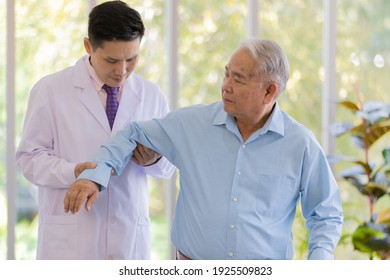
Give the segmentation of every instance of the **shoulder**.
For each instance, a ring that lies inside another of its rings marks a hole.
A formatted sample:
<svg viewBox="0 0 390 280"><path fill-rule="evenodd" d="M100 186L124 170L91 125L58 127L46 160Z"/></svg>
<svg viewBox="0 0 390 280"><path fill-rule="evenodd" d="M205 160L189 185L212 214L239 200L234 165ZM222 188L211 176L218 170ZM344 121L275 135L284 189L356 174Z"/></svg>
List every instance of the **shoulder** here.
<svg viewBox="0 0 390 280"><path fill-rule="evenodd" d="M75 78L80 76L82 72L83 72L87 73L82 58L77 61L75 65L69 66L65 68L55 72L47 75L41 78L34 86L38 86L45 87L45 86L56 87L70 86L72 83L68 82L71 80L73 81Z"/></svg>
<svg viewBox="0 0 390 280"><path fill-rule="evenodd" d="M161 93L161 90L159 86L155 83L148 80L140 75L136 73L132 73L130 77L128 78L127 83L128 83L137 88L143 91L146 90L152 92Z"/></svg>
<svg viewBox="0 0 390 280"><path fill-rule="evenodd" d="M131 92L137 96L144 102L158 102L167 103L166 98L161 89L158 85L154 83L135 73L132 73L125 83L124 87L124 91Z"/></svg>
<svg viewBox="0 0 390 280"><path fill-rule="evenodd" d="M305 157L309 161L317 161L317 162L321 159L326 158L325 154L322 147L320 143L311 130L287 114L288 113L283 112L285 130L284 139L285 143L288 143L288 145L290 152L296 154L300 154Z"/></svg>
<svg viewBox="0 0 390 280"><path fill-rule="evenodd" d="M39 83L49 83L52 81L60 80L71 73L74 67L75 66L72 66L61 70L47 75L41 78L38 82Z"/></svg>
<svg viewBox="0 0 390 280"><path fill-rule="evenodd" d="M72 85L69 81L74 77L74 66L71 66L57 72L49 74L39 79L33 86L31 90L31 94L48 95L48 94L57 92L59 89L62 90Z"/></svg>
<svg viewBox="0 0 390 280"><path fill-rule="evenodd" d="M173 115L172 116L176 117L182 121L190 121L190 122L195 124L196 123L209 122L219 111L221 107L220 102L215 102L217 103L207 104L196 104L184 107L179 108L175 110L171 113Z"/></svg>
<svg viewBox="0 0 390 280"><path fill-rule="evenodd" d="M308 128L289 115L284 111L282 111L284 121L285 125L285 130L286 136L295 138L296 139L301 141L307 145L311 145L313 144L317 146L318 145L319 147L319 143L313 132Z"/></svg>
<svg viewBox="0 0 390 280"><path fill-rule="evenodd" d="M202 113L209 114L216 111L220 106L220 102L214 102L216 103L206 104L196 104L179 108L177 111L183 114L197 114Z"/></svg>

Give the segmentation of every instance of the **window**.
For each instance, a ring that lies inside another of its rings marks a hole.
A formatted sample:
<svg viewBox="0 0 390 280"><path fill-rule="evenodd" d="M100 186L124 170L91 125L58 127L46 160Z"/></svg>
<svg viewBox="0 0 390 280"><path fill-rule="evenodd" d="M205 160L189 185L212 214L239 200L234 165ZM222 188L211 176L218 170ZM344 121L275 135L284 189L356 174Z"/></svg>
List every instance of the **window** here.
<svg viewBox="0 0 390 280"><path fill-rule="evenodd" d="M291 65L291 75L286 91L280 100L281 107L311 130L319 140L323 132L321 128L322 86L324 74L323 63L323 51L324 1L314 0L247 1L241 0L209 1L177 0L178 23L177 27L178 89L179 96L177 102L179 107L200 103L209 103L219 100L221 95L220 88L225 65L240 41L247 36L248 12L250 3L258 3L259 36L279 42L286 51ZM15 135L6 135L7 122L12 123L12 119L7 119L6 108L7 93L5 82L0 83L0 156L0 259L6 259L7 237L6 195L7 170L5 137L14 137L15 143L19 143L28 97L32 85L45 75L74 64L77 59L85 53L82 41L87 29L87 18L91 2L98 4L105 1L48 0L42 1L25 1L15 0L15 72ZM390 75L390 2L386 0L338 0L337 5L336 40L336 61L337 87L336 98L356 100L355 91L359 87L365 100L390 101ZM146 27L146 33L141 48L141 57L137 72L159 85L170 99L167 69L170 62L167 57L167 0L135 0L126 2L140 12ZM34 259L35 255L37 212L36 187L31 185L21 174L16 172L16 199L17 220L15 242L16 259ZM150 190L150 210L153 221L153 240L154 258L168 259L169 229L165 215L166 189L162 181L152 180ZM11 1L0 0L0 36L2 43L0 47L0 79L6 82L6 46L7 6ZM346 215L366 215L360 203L348 203L352 201L359 201L359 197L350 192L347 187L342 189ZM297 258L305 258L306 232L300 230L304 225L302 220L297 220L296 231L300 233L297 242ZM340 244L336 257L344 259L363 258L346 244ZM336 151L352 151L350 142L337 142ZM337 110L336 119L343 119L347 117L344 112Z"/></svg>

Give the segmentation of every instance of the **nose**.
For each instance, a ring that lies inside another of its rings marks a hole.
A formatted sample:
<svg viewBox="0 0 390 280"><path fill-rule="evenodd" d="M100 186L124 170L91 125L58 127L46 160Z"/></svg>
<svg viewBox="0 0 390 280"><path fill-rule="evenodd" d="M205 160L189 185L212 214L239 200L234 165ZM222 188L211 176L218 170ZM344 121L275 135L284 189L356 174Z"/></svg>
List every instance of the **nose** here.
<svg viewBox="0 0 390 280"><path fill-rule="evenodd" d="M229 77L225 77L223 80L221 87L223 93L224 92L230 92L231 90L231 84L232 86L231 78Z"/></svg>
<svg viewBox="0 0 390 280"><path fill-rule="evenodd" d="M121 75L124 75L127 71L127 62L125 61L118 61L116 65L115 72L115 74L123 76Z"/></svg>

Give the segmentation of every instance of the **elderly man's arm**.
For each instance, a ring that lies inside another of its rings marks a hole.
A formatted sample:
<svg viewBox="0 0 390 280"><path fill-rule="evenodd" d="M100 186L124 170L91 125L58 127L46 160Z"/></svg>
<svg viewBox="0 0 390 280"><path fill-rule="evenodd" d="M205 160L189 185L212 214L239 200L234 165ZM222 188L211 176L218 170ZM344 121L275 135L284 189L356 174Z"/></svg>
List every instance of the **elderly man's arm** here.
<svg viewBox="0 0 390 280"><path fill-rule="evenodd" d="M326 157L320 148L311 146L306 152L303 169L302 192L302 208L303 214L306 220L306 224L309 231L309 252L308 259L334 259L334 251L340 238L343 222L342 204L338 188L336 181L328 164Z"/></svg>
<svg viewBox="0 0 390 280"><path fill-rule="evenodd" d="M174 158L173 153L175 146L171 140L176 138L176 128L175 117L173 121L168 118L160 120L155 120L133 123L120 131L106 143L100 147L93 161L97 163L96 169L85 169L77 179L86 179L90 182L82 181L77 181L71 185L64 199L64 211L75 213L80 209L82 203L86 201L86 209L88 211L97 197L96 193L105 189L108 185L112 171L114 175L120 175L130 160L138 142L146 147L153 150L162 155L172 162ZM84 185L86 189L83 190Z"/></svg>

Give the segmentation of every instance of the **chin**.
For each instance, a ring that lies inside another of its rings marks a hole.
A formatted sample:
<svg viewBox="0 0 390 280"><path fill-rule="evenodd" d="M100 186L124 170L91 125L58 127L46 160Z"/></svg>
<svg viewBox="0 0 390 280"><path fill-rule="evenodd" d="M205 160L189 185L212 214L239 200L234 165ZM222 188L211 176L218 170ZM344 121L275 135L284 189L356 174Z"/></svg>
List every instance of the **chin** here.
<svg viewBox="0 0 390 280"><path fill-rule="evenodd" d="M223 104L223 108L225 112L229 113L233 110L231 110L231 106L230 106L224 102Z"/></svg>

